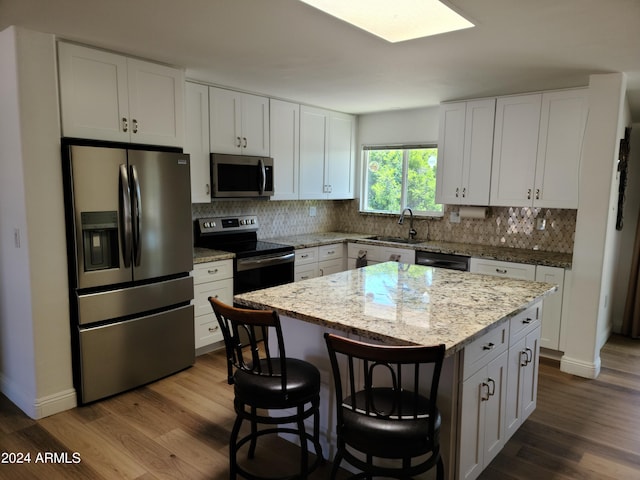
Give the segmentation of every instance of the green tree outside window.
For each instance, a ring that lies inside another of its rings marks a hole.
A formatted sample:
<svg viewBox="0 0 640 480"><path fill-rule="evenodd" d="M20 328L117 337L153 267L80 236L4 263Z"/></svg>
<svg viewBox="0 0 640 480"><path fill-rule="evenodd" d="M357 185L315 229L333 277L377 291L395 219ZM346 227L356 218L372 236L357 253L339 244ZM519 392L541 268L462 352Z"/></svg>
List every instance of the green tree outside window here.
<svg viewBox="0 0 640 480"><path fill-rule="evenodd" d="M364 153L365 177L362 211L375 212L396 213L407 207L411 208L416 214L429 215L442 215L442 205L436 203L435 198L436 172L437 166L437 146L432 146L424 148L367 148Z"/></svg>

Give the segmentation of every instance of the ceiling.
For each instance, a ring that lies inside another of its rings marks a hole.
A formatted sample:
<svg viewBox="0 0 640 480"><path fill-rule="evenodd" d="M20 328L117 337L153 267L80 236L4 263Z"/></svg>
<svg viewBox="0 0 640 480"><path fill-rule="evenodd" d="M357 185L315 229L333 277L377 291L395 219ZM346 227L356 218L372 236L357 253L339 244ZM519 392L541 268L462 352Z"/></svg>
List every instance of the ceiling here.
<svg viewBox="0 0 640 480"><path fill-rule="evenodd" d="M591 73L626 72L629 98L634 120L640 122L640 0L456 0L445 2L476 24L476 28L393 44L358 29L296 0L0 0L0 31L11 24L54 34L64 38L186 68L187 78L356 114L436 105L442 101L587 85Z"/></svg>

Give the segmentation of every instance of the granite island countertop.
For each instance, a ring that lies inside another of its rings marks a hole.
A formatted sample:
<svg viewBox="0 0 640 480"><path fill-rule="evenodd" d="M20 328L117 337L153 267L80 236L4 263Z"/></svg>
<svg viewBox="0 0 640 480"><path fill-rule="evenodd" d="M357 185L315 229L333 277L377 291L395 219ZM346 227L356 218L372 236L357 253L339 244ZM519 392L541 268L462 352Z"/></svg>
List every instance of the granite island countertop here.
<svg viewBox="0 0 640 480"><path fill-rule="evenodd" d="M557 289L555 285L545 283L524 281L422 266L388 262L238 295L233 300L246 307L276 310L281 315L391 344L414 344L429 345L445 343L448 356L457 352L480 335L496 327Z"/></svg>

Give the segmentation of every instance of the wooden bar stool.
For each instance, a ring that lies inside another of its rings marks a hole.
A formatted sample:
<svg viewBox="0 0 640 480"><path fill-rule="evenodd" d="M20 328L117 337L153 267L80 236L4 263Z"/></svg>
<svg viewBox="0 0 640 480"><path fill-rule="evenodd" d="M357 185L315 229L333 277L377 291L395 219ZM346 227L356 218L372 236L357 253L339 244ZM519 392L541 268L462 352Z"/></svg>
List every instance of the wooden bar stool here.
<svg viewBox="0 0 640 480"><path fill-rule="evenodd" d="M320 373L314 365L298 359L286 358L279 316L276 311L253 310L231 307L210 296L209 300L224 336L228 370L228 383L234 385L234 407L237 416L230 437L230 479L234 480L238 474L250 480L269 478L287 478L306 479L309 473L315 469L323 459L319 437L319 409ZM260 436L281 433L296 434L300 440L300 464L299 471L289 476L281 477L260 477L241 467L237 461L238 450L249 441L248 458L254 458L257 440ZM249 434L238 439L243 420L249 420L251 428ZM309 460L308 441L314 445L316 460L310 465ZM304 423L305 419L313 416L313 432L307 432ZM277 342L277 351L272 352L267 339L273 335ZM268 428L258 429L262 423ZM282 411L282 415L274 415L277 411Z"/></svg>
<svg viewBox="0 0 640 480"><path fill-rule="evenodd" d="M369 478L376 476L407 479L437 467L437 480L444 480L444 465L440 455L439 434L441 418L435 402L445 350L445 346L390 346L369 344L326 333L325 337L332 367L337 403L337 450L330 478L335 478L342 459L362 471L351 478ZM423 387L428 393L428 397L420 393L420 384L425 378L429 379Z"/></svg>

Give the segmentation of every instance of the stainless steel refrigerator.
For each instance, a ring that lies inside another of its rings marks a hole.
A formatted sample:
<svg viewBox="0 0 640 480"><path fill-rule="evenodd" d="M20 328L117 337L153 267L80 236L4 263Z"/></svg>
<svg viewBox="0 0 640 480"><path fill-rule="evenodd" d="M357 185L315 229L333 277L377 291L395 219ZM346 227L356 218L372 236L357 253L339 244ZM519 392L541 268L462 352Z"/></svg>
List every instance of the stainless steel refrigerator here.
<svg viewBox="0 0 640 480"><path fill-rule="evenodd" d="M193 267L189 156L183 153L79 144L63 142L63 168L67 217L67 233L74 372L74 381L80 403L87 403L152 381L187 367L194 362L193 278L189 274Z"/></svg>

